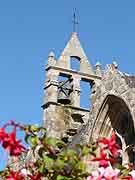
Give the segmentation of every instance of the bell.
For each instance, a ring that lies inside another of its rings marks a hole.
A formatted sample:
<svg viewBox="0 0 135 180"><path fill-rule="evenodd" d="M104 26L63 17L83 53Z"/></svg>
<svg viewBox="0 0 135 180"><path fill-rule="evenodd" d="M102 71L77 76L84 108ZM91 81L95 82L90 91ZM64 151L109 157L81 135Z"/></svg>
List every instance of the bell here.
<svg viewBox="0 0 135 180"><path fill-rule="evenodd" d="M58 91L58 103L65 104L70 104L71 102L70 95L73 90L72 91L72 86L70 82L69 83L69 79L68 81L63 81L59 82Z"/></svg>
<svg viewBox="0 0 135 180"><path fill-rule="evenodd" d="M58 96L58 103L65 104L70 104L71 102L70 97L66 95L63 91L59 91Z"/></svg>

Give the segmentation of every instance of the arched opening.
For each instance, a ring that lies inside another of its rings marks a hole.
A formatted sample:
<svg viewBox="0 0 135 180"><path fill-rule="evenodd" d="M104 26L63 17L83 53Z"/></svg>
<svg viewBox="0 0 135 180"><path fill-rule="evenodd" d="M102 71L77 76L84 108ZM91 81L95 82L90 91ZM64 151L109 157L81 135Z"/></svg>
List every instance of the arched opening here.
<svg viewBox="0 0 135 180"><path fill-rule="evenodd" d="M71 94L73 90L73 86L71 76L65 75L67 74L60 73L58 77L58 89L57 94L58 94L57 98L57 102L61 104L65 104L64 105L72 103L71 102Z"/></svg>
<svg viewBox="0 0 135 180"><path fill-rule="evenodd" d="M90 97L92 90L92 86L93 82L91 81L85 80L87 79L82 78L80 82L80 90L81 88L80 97L80 107L85 109L90 110L90 108L91 104Z"/></svg>
<svg viewBox="0 0 135 180"><path fill-rule="evenodd" d="M118 142L122 148L124 154L123 157L122 161L129 162L135 164L135 155L134 151L135 137L135 132L134 125L131 113L127 105L124 101L124 100L120 98L113 95L108 95L104 101L102 105L98 114L95 126L100 137L101 136L105 136L106 137L111 135L112 131L115 131L116 133L118 138Z"/></svg>
<svg viewBox="0 0 135 180"><path fill-rule="evenodd" d="M76 71L80 71L80 58L76 56L71 56L70 59L70 66L72 70Z"/></svg>

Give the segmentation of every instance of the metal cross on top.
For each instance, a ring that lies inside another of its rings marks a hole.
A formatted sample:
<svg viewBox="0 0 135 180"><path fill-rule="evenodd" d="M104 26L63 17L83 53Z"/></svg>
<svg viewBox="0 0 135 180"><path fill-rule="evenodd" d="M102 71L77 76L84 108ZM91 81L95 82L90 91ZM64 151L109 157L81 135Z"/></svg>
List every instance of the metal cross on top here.
<svg viewBox="0 0 135 180"><path fill-rule="evenodd" d="M76 10L77 9L74 9L73 14L73 22L72 20L73 24L73 32L77 32L77 27L79 23L77 19Z"/></svg>

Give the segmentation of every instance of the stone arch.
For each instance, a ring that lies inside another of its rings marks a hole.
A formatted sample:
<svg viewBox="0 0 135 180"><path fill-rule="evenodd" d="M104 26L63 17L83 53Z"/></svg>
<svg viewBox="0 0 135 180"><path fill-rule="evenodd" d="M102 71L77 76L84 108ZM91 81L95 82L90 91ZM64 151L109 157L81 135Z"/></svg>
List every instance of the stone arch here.
<svg viewBox="0 0 135 180"><path fill-rule="evenodd" d="M93 127L93 131L92 135L93 139L98 138L103 136L107 137L111 135L112 131L115 131L117 135L118 139L119 142L122 147L123 153L123 159L124 163L129 161L134 163L134 158L135 156L133 151L135 142L135 132L133 118L130 109L125 101L121 98L117 96L113 95L107 95L102 104L97 115L95 123Z"/></svg>
<svg viewBox="0 0 135 180"><path fill-rule="evenodd" d="M81 58L77 56L70 56L70 67L71 69L76 71L80 71L80 64Z"/></svg>

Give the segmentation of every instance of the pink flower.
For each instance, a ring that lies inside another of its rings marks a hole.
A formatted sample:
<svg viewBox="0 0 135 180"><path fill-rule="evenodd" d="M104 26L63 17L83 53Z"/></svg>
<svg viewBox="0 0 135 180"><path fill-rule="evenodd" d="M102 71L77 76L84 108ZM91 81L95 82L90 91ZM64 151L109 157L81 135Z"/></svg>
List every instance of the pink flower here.
<svg viewBox="0 0 135 180"><path fill-rule="evenodd" d="M120 180L120 178L118 176L120 171L118 169L114 169L111 167L104 168L103 167L99 168L97 169L99 170L92 172L91 176L89 176L88 175L87 180Z"/></svg>
<svg viewBox="0 0 135 180"><path fill-rule="evenodd" d="M27 177L29 174L30 176L30 174L29 170L28 170L24 168L25 169L21 169L20 174L24 176L25 177Z"/></svg>
<svg viewBox="0 0 135 180"><path fill-rule="evenodd" d="M115 179L117 179L118 173L119 175L120 170L116 169L114 169L111 167L107 167L104 173L104 177L112 179L110 178Z"/></svg>
<svg viewBox="0 0 135 180"><path fill-rule="evenodd" d="M133 180L135 180L135 170L132 170L129 174L131 175L132 179Z"/></svg>

